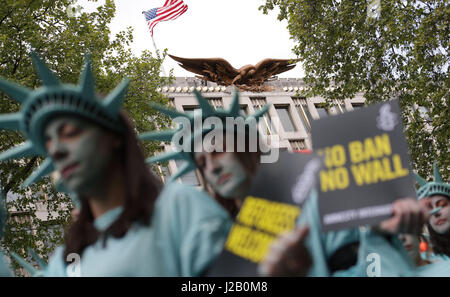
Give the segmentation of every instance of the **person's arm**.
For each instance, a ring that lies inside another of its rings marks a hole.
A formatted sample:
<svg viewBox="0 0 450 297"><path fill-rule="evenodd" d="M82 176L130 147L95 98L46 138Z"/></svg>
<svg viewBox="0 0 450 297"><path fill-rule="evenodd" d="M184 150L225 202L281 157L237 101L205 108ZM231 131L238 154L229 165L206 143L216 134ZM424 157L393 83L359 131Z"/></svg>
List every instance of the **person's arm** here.
<svg viewBox="0 0 450 297"><path fill-rule="evenodd" d="M232 221L227 212L211 197L203 191L199 191L190 186L175 184L167 185L162 196L164 196L157 199L165 199L163 208L165 225L164 229L170 234L167 235L170 242L167 248L168 252L166 262L170 262L172 267L168 272L169 276L186 276L190 277L199 276L207 269L214 259L219 256L223 249Z"/></svg>
<svg viewBox="0 0 450 297"><path fill-rule="evenodd" d="M218 256L222 253L231 224L231 222L219 217L214 217L213 216L194 222L195 226L189 229L183 238L183 239L180 249L180 253L182 272L182 276L186 276L191 277L200 276L207 271L210 266Z"/></svg>
<svg viewBox="0 0 450 297"><path fill-rule="evenodd" d="M308 276L333 276L336 271L348 270L350 267L354 266L357 260L357 254L353 245L358 243L359 239L359 234L357 229L331 231L326 233L322 231L319 213L318 191L313 190L306 202L302 210L298 223L299 226L307 225L310 229L305 241L305 245L312 257L312 266L308 272ZM335 261L337 259L340 261Z"/></svg>
<svg viewBox="0 0 450 297"><path fill-rule="evenodd" d="M320 221L317 194L315 191L308 199L299 220L299 225L309 225L309 234L304 238L300 238L301 231L298 235L297 240L302 242L311 256L312 264L308 272L308 276L380 276L411 275L412 265L399 240L394 236L386 236L388 230L393 231L403 230L415 232L420 221L424 216L418 212L422 211L410 205L410 201L397 202L394 207L394 217L380 224L384 230L384 234L366 227L322 233ZM269 254L270 269L286 273L303 275L306 264L301 265L295 273L289 268L280 252L287 253L291 247L295 246L294 241L280 240L277 245L284 245ZM299 263L307 263L307 253L298 251L297 256L303 259L298 259Z"/></svg>
<svg viewBox="0 0 450 297"><path fill-rule="evenodd" d="M310 255L304 244L304 241L309 231L308 227L299 227L293 231L279 236L271 246L267 256L259 266L259 273L264 276L276 277L279 276L306 276L311 266L312 262Z"/></svg>
<svg viewBox="0 0 450 297"><path fill-rule="evenodd" d="M275 271L277 276L281 273L287 273L286 275L330 276L332 272L329 267L328 260L331 254L341 246L346 244L352 241L352 235L345 232L333 232L325 234L321 231L320 220L318 212L318 201L317 192L313 191L302 209L295 233L298 232L291 241L278 238L274 250L270 250L265 260L260 267L261 272L265 275L273 275L270 273L264 273L270 270ZM296 246L301 249L295 253L300 258L296 261L298 265L290 263L294 267L288 267L287 261L280 253L280 249L285 253L291 252L288 250ZM291 247L280 247L280 245L286 245ZM297 267L296 271L292 268Z"/></svg>
<svg viewBox="0 0 450 297"><path fill-rule="evenodd" d="M426 199L419 200L412 198L403 198L395 201L392 206L393 210L393 214L391 218L385 220L379 224L372 227L372 230L386 236L388 239L390 234L391 235L402 233L418 235L421 231L424 224L429 219L429 212L430 208L429 203Z"/></svg>
<svg viewBox="0 0 450 297"><path fill-rule="evenodd" d="M373 227L366 226L358 228L359 236L358 259L356 264L351 269L334 273L335 276L347 276L351 275L362 276L415 276L415 267L413 261L408 255L402 244L396 235L399 233L407 233L418 234L423 226L424 221L428 216L428 211L426 207L419 204L416 199L407 198L398 200L393 203L393 213L392 217Z"/></svg>

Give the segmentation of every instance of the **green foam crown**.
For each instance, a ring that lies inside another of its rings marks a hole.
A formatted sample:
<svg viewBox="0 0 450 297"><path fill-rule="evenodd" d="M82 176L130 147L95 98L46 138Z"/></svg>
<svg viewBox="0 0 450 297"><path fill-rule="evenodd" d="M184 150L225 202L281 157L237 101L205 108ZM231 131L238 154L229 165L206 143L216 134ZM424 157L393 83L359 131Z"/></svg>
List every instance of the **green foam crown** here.
<svg viewBox="0 0 450 297"><path fill-rule="evenodd" d="M440 174L436 163L434 163L434 181L428 182L417 174L414 174L417 182L419 183L420 187L417 191L418 198L421 199L425 197L429 197L435 195L442 195L450 197L450 184L444 182Z"/></svg>
<svg viewBox="0 0 450 297"><path fill-rule="evenodd" d="M35 69L43 84L39 89L32 90L4 79L0 78L0 90L21 104L20 112L0 115L0 129L21 131L27 139L23 144L1 153L0 154L0 161L38 156L46 157L45 161L24 181L23 186L28 186L54 170L52 159L48 156L45 148L44 133L45 126L49 120L58 115L75 115L91 120L105 127L115 131L122 131L122 126L119 116L119 111L129 83L129 79L124 79L103 101L95 95L94 81L90 59L90 55L85 56L84 68L81 74L79 85L63 84L34 52L31 55Z"/></svg>
<svg viewBox="0 0 450 297"><path fill-rule="evenodd" d="M268 110L271 104L267 104L252 115L245 116L240 113L239 94L237 90L234 91L231 106L227 109L216 109L209 104L208 100L201 95L198 91L193 90L201 110L201 115L203 120L209 117L216 117L222 119L224 122L227 117L237 118L241 117L247 123L254 119L254 120L258 121ZM196 166L191 153L180 150L165 153L149 158L145 161L148 163L162 162L170 160L183 160L187 162L179 169L177 173L171 176L170 181L174 180L196 169ZM197 114L195 113L184 113L173 109L169 109L163 106L151 102L152 107L174 119L174 118L181 117L189 120L193 129L193 135L189 140L192 142L196 137L204 135L205 130L195 131L194 128L194 121ZM138 136L143 141L153 140L171 142L174 135L180 131L181 126L179 129L166 130L162 131L153 131L144 133ZM232 127L224 126L226 130Z"/></svg>

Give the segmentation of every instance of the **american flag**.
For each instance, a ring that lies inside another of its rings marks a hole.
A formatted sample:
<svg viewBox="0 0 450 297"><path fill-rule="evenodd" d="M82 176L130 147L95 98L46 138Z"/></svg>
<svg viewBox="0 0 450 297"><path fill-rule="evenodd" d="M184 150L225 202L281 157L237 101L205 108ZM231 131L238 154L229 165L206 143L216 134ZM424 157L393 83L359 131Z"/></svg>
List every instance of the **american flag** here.
<svg viewBox="0 0 450 297"><path fill-rule="evenodd" d="M156 25L157 24L162 21L166 21L175 19L187 11L188 7L182 0L166 0L163 6L158 8L154 8L144 12L145 17L151 34L153 37L153 30Z"/></svg>

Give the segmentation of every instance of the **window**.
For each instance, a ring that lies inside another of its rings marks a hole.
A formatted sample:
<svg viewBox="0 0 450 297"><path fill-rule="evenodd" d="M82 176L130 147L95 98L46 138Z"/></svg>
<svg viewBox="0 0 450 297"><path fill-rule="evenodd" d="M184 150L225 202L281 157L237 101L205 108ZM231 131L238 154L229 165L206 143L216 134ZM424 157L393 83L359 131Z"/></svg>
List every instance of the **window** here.
<svg viewBox="0 0 450 297"><path fill-rule="evenodd" d="M201 109L197 106L183 106L183 110L185 114L193 116L196 111L200 110ZM193 123L190 124L193 125ZM194 126L190 127L193 128L193 127Z"/></svg>
<svg viewBox="0 0 450 297"><path fill-rule="evenodd" d="M306 131L310 132L310 123L312 119L309 109L307 105L306 99L294 98L293 99L295 105L301 121Z"/></svg>
<svg viewBox="0 0 450 297"><path fill-rule="evenodd" d="M299 140L291 140L289 141L291 146L292 150L299 151L306 149L305 139L301 139Z"/></svg>
<svg viewBox="0 0 450 297"><path fill-rule="evenodd" d="M30 214L29 211L12 211L11 210L9 219L16 224L13 225L25 225L29 226L30 231L31 229L31 227L32 219ZM15 232L15 228L13 228L14 230Z"/></svg>
<svg viewBox="0 0 450 297"><path fill-rule="evenodd" d="M200 183L197 177L196 171L194 170L182 176L181 179L182 183L185 184L193 186L199 186L200 184ZM181 160L175 160L177 167L178 170L184 166L185 162Z"/></svg>
<svg viewBox="0 0 450 297"><path fill-rule="evenodd" d="M222 98L218 97L220 98L215 97L213 98L206 98L209 104L215 108L213 109L223 108L223 105Z"/></svg>
<svg viewBox="0 0 450 297"><path fill-rule="evenodd" d="M354 110L360 109L360 108L364 107L364 104L362 103L352 103L352 106Z"/></svg>
<svg viewBox="0 0 450 297"><path fill-rule="evenodd" d="M292 120L289 110L288 106L276 106L275 108L278 114L281 123L285 132L292 132L296 131L296 129Z"/></svg>
<svg viewBox="0 0 450 297"><path fill-rule="evenodd" d="M183 106L183 109L186 114L190 114L194 112L196 110L200 108L197 106Z"/></svg>
<svg viewBox="0 0 450 297"><path fill-rule="evenodd" d="M271 122L269 115L266 112L261 119L260 117L259 123L264 126L263 127L262 131L264 135L269 135L276 134L276 132ZM251 101L255 110L255 112L262 109L262 107L266 105L266 101L264 97L253 97L255 98L250 98Z"/></svg>
<svg viewBox="0 0 450 297"><path fill-rule="evenodd" d="M318 104L316 105L315 106L317 111L319 115L319 118L323 118L328 116L328 111L325 104Z"/></svg>

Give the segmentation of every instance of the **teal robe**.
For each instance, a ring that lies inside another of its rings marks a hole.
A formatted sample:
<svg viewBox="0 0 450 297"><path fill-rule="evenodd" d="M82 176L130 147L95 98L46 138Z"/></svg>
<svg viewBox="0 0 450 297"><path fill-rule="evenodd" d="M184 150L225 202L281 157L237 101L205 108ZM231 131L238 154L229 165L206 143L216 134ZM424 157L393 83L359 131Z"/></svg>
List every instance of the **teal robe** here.
<svg viewBox="0 0 450 297"><path fill-rule="evenodd" d="M305 240L305 244L312 257L313 263L311 268L308 273L308 276L370 276L374 275L385 276L410 276L414 275L414 267L413 263L404 249L400 241L394 236L391 241L365 227L335 231L331 231L326 233L322 232L318 204L318 196L317 191L313 191L304 206L301 213L298 225L309 225L309 234ZM356 264L347 269L331 271L328 264L331 257L338 249L346 245L355 242L359 242L358 254ZM379 261L378 273L374 272L375 261Z"/></svg>
<svg viewBox="0 0 450 297"><path fill-rule="evenodd" d="M442 260L427 265L421 266L416 269L417 276L426 277L450 277L450 260Z"/></svg>
<svg viewBox="0 0 450 297"><path fill-rule="evenodd" d="M443 276L448 277L450 276L450 258L446 255L442 254L436 255L437 254L432 254L429 259L425 259L431 261L432 263L427 265L421 266L417 268L417 275L419 276L434 277L439 277Z"/></svg>
<svg viewBox="0 0 450 297"><path fill-rule="evenodd" d="M228 234L232 221L228 213L214 200L203 191L199 191L191 187L173 182L165 186L156 203L150 226L134 224L123 238L108 237L104 248L102 238L92 245L86 248L81 256L80 276L199 276L221 252ZM63 260L64 247L59 247L54 254L44 274L46 276L67 276L67 267L73 271L73 265ZM111 210L95 220L94 225L100 231L106 230L120 215L122 211L122 207Z"/></svg>

